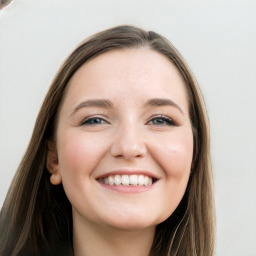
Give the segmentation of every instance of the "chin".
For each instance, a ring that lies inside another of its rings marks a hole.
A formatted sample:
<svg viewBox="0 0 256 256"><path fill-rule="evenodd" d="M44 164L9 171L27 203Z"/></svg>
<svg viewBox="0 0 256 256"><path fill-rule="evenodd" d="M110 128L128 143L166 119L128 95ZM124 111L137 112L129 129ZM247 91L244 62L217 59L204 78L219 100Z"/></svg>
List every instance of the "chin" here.
<svg viewBox="0 0 256 256"><path fill-rule="evenodd" d="M156 224L149 224L133 223L121 223L123 224L119 224L111 225L112 228L122 231L135 232L136 232L147 229L154 228L156 227Z"/></svg>
<svg viewBox="0 0 256 256"><path fill-rule="evenodd" d="M133 216L129 215L124 218L124 216L122 216L122 218L116 215L114 219L110 220L109 219L108 225L112 227L113 228L125 231L139 231L145 229L151 228L155 228L157 224L158 224L163 221L157 221L156 219L152 219L152 216L150 219L144 218L146 217L142 215L140 216Z"/></svg>

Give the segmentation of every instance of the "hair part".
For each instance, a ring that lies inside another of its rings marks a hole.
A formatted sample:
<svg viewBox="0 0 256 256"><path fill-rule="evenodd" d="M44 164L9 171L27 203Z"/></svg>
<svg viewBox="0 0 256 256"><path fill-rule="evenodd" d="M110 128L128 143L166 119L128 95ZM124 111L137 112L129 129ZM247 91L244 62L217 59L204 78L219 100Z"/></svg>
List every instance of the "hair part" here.
<svg viewBox="0 0 256 256"><path fill-rule="evenodd" d="M148 32L134 26L118 26L96 34L81 43L66 60L61 67L51 85L40 110L29 145L13 180L0 214L0 254L5 256L20 255L24 252L41 252L50 248L54 251L67 250L72 254L72 219L71 206L66 196L62 185L54 186L50 184L50 175L46 167L46 158L48 149L47 142L55 138L58 115L69 81L80 67L89 60L99 55L116 49L139 48L147 47L167 57L175 66L183 79L188 99L191 124L193 132L194 148L191 174L186 191L179 205L171 216L165 221L157 226L150 256L171 255L182 256L186 255L197 256L212 256L214 251L215 222L213 196L213 187L210 157L210 144L208 119L202 95L196 80L184 59L170 42L162 36L152 31Z"/></svg>

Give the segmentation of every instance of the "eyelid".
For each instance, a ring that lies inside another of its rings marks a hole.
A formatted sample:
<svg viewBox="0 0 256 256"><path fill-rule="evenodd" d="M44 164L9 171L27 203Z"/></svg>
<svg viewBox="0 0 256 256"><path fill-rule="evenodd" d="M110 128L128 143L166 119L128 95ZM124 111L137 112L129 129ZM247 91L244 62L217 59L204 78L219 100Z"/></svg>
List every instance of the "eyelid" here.
<svg viewBox="0 0 256 256"><path fill-rule="evenodd" d="M106 120L107 118L103 115L93 115L89 116L85 118L80 122L80 126L86 125L86 122L90 121L88 120L96 119L100 119L104 121L104 123L108 124L110 123ZM87 125L99 125L97 124L91 124L87 123Z"/></svg>
<svg viewBox="0 0 256 256"><path fill-rule="evenodd" d="M148 119L147 124L150 124L148 123L155 119L163 119L166 123L167 124L163 124L162 125L166 125L171 126L178 126L175 121L171 118L165 115L161 114L159 114L151 116L149 120ZM161 124L158 124L159 126L161 126L161 125ZM153 123L152 125L154 125ZM156 124L154 124L156 125L158 125Z"/></svg>

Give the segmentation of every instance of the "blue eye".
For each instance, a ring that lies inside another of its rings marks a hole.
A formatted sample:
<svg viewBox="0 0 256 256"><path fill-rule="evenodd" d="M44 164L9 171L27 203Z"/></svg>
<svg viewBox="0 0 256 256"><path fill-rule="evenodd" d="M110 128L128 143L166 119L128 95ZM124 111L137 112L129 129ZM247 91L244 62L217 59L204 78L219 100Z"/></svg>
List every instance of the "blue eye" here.
<svg viewBox="0 0 256 256"><path fill-rule="evenodd" d="M99 117L90 117L92 118L88 118L83 121L82 121L81 125L95 125L106 124L107 122L103 119Z"/></svg>
<svg viewBox="0 0 256 256"><path fill-rule="evenodd" d="M165 116L158 116L153 118L148 122L148 124L162 126L167 125L172 126L176 126L176 124L172 121L173 120Z"/></svg>

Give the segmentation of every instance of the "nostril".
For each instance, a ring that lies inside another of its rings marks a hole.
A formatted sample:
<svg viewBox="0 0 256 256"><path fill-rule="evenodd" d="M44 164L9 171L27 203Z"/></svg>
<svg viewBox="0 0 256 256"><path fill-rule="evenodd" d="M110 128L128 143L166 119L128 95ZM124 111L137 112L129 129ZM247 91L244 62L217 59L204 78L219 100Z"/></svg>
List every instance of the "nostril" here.
<svg viewBox="0 0 256 256"><path fill-rule="evenodd" d="M113 144L111 148L111 155L115 157L122 157L128 160L132 160L131 159L145 156L147 150L145 145L142 140L136 139L137 140L133 139L128 140L128 139L121 137L123 138L120 138L116 141Z"/></svg>

